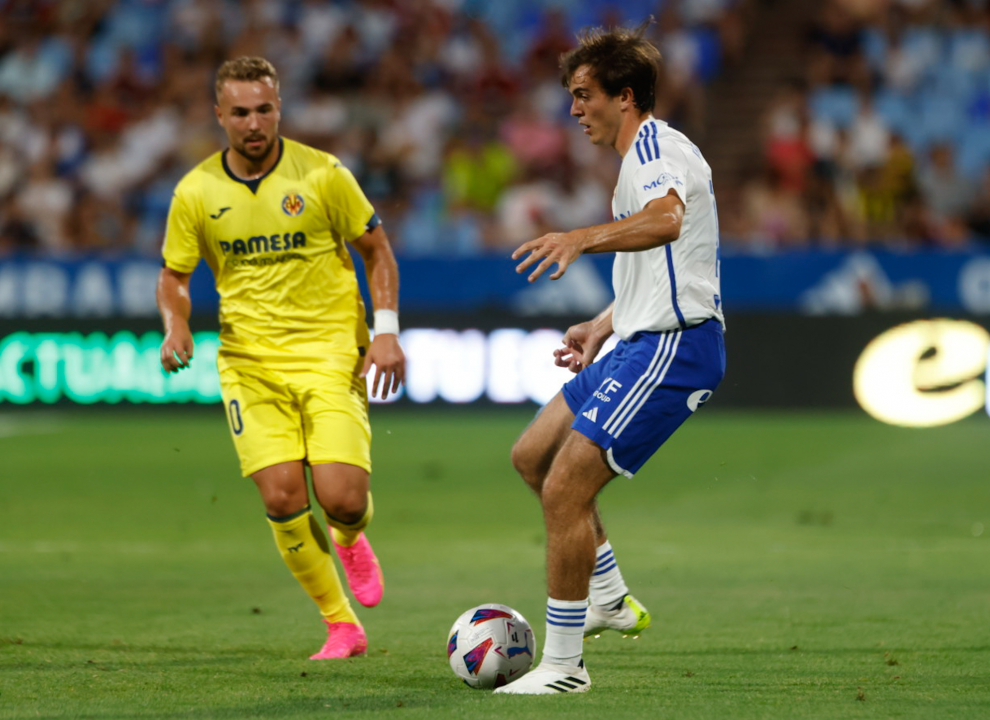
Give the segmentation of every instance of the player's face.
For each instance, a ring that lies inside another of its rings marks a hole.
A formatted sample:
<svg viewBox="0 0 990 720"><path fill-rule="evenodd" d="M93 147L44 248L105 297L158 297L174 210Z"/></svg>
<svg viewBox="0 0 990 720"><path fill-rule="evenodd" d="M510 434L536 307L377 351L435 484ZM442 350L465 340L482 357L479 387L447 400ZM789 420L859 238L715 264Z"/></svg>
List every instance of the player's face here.
<svg viewBox="0 0 990 720"><path fill-rule="evenodd" d="M224 84L215 109L219 124L225 129L231 149L253 163L260 163L270 155L276 143L280 118L280 100L277 91L269 77L258 81L244 81L228 80Z"/></svg>
<svg viewBox="0 0 990 720"><path fill-rule="evenodd" d="M591 73L590 65L582 65L572 75L568 89L572 96L571 115L577 118L591 142L597 145L615 146L622 118L620 97L609 97Z"/></svg>

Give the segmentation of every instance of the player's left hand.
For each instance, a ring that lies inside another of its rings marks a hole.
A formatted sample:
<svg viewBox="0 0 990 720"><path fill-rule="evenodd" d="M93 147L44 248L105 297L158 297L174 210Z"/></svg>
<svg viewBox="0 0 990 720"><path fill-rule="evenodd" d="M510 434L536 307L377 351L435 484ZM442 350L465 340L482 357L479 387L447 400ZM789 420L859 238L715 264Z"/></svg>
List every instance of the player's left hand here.
<svg viewBox="0 0 990 720"><path fill-rule="evenodd" d="M381 388L381 399L385 399L389 393L396 393L405 376L405 357L396 335L391 333L384 333L374 337L368 350L360 377L366 378L373 364L376 368L374 377L371 385L371 397L378 397L379 385L384 378Z"/></svg>
<svg viewBox="0 0 990 720"><path fill-rule="evenodd" d="M581 242L582 236L579 230L566 233L551 233L525 243L515 250L511 256L515 261L528 252L529 256L515 268L517 273L522 273L539 260L541 261L528 277L528 282L533 282L555 263L558 267L557 271L550 275L550 280L555 280L563 276L567 268L582 252Z"/></svg>
<svg viewBox="0 0 990 720"><path fill-rule="evenodd" d="M562 339L562 347L553 352L555 365L569 369L572 373L578 373L593 363L609 335L608 333L601 333L595 321L593 320L570 327Z"/></svg>

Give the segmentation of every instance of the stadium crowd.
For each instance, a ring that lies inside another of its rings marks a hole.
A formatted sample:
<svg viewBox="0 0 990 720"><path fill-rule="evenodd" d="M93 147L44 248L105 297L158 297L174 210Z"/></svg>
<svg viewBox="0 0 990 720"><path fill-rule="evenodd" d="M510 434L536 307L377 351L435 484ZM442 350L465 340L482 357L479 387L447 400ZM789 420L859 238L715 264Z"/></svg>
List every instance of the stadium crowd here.
<svg viewBox="0 0 990 720"><path fill-rule="evenodd" d="M821 5L804 35L805 73L784 87L765 113L763 171L746 183L736 234L755 249L878 245L891 248L936 247L952 249L990 240L990 8L985 0L828 0Z"/></svg>
<svg viewBox="0 0 990 720"><path fill-rule="evenodd" d="M583 26L658 20L647 30L666 56L658 115L697 138L706 127L705 90L724 69L745 62L752 6L769 0L565 0L136 0L0 0L0 254L32 249L55 254L104 249L158 254L171 192L179 177L223 142L212 111L213 74L222 60L244 54L267 56L280 70L284 134L334 153L356 173L401 253L459 255L508 248L550 229L566 229L609 220L609 195L618 166L613 152L589 146L568 114L568 98L560 87L556 59ZM923 243L957 246L990 231L990 15L984 0L827 0L806 36L806 76L790 84L767 110L764 127L765 170L741 179L738 207L723 208L723 242L742 248L767 249L880 242L895 246Z"/></svg>
<svg viewBox="0 0 990 720"><path fill-rule="evenodd" d="M619 11L605 1L557 2L442 0L246 0L0 0L0 249L40 248L49 252L112 248L157 254L173 186L183 173L223 142L212 113L213 74L222 60L242 54L265 55L279 68L283 103L282 133L334 153L353 170L388 225L398 248L407 253L470 253L527 239L546 226L575 226L607 220L611 166L576 133L557 74L557 56L572 45L575 30L596 23L638 22L660 9L663 40L679 89L668 112L689 118L700 90L697 77L714 75L721 46L732 46L734 0L695 2L630 0Z"/></svg>

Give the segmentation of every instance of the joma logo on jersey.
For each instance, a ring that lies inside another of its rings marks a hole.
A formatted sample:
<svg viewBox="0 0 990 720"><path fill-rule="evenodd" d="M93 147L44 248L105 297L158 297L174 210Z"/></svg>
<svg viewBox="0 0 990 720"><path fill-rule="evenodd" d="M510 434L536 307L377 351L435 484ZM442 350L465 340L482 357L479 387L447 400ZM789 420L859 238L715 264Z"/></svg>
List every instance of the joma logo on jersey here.
<svg viewBox="0 0 990 720"><path fill-rule="evenodd" d="M299 215L303 212L305 205L303 197L297 193L292 192L287 194L283 199L282 204L282 209L285 214L291 217L295 217Z"/></svg>
<svg viewBox="0 0 990 720"><path fill-rule="evenodd" d="M673 182L673 184L680 186L684 184L680 180L669 173L664 172L657 179L650 183L643 186L643 190L645 191L661 187L661 186L667 182Z"/></svg>
<svg viewBox="0 0 990 720"><path fill-rule="evenodd" d="M246 240L238 239L231 241L220 241L219 245L224 254L240 255L274 251L283 251L306 246L306 235L302 232L274 234L268 236L262 235L254 236Z"/></svg>

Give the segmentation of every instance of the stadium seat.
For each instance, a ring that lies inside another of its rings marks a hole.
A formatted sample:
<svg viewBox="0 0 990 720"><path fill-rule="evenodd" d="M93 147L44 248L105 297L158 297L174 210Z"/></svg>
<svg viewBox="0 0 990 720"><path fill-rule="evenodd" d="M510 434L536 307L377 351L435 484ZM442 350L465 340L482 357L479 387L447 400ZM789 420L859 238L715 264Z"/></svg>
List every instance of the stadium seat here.
<svg viewBox="0 0 990 720"><path fill-rule="evenodd" d="M980 179L990 163L990 127L985 122L971 123L963 132L959 141L956 146L956 161L959 172L965 176L975 181Z"/></svg>
<svg viewBox="0 0 990 720"><path fill-rule="evenodd" d="M814 89L809 98L809 107L814 117L830 123L838 127L844 128L849 126L853 120L858 110L858 102L854 88L847 86L825 86Z"/></svg>

